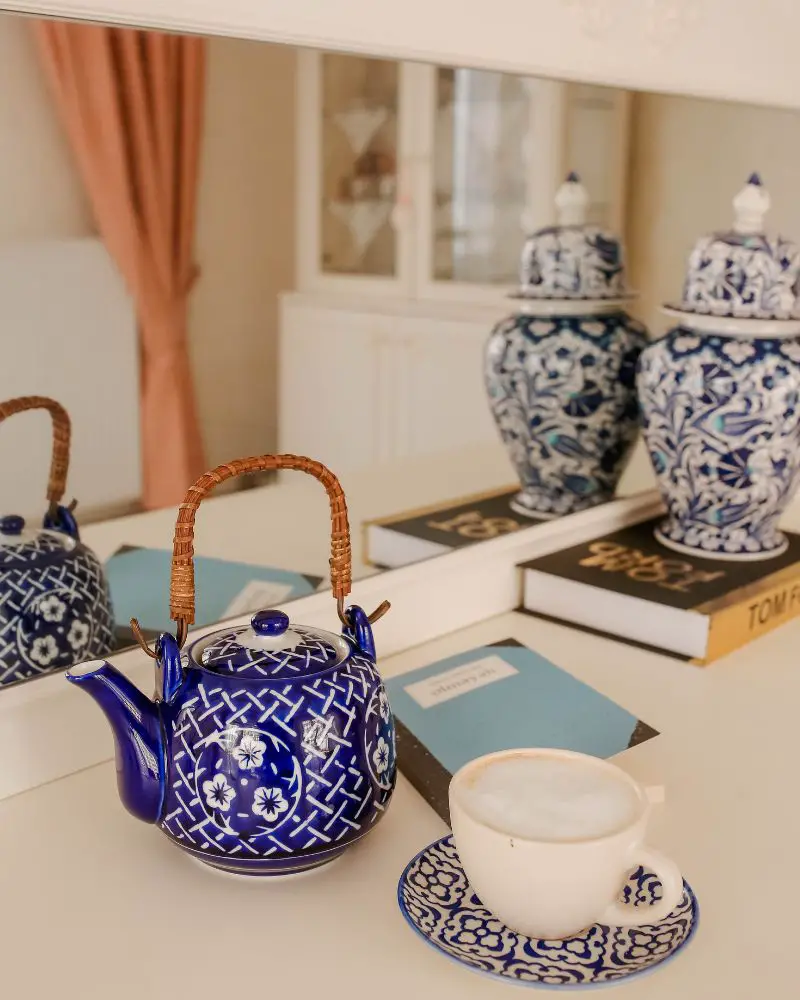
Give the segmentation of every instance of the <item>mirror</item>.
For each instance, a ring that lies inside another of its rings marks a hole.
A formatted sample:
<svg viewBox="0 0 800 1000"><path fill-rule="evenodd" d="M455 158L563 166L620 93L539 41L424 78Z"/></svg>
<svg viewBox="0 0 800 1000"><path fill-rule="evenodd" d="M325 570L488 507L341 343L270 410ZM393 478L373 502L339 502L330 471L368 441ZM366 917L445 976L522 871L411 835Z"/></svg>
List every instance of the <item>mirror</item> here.
<svg viewBox="0 0 800 1000"><path fill-rule="evenodd" d="M308 51L236 39L210 38L177 55L180 37L155 43L176 89L158 88L158 113L148 113L147 74L120 79L125 44L57 34L106 30L53 22L50 36L31 19L0 15L0 59L8 69L0 126L9 136L0 170L0 297L9 363L0 371L0 400L34 393L60 401L72 419L72 446L66 502L77 496L81 537L113 581L115 648L132 642L127 620L136 613L149 637L170 626L167 592L174 510L198 473L236 457L277 451L311 455L338 473L348 495L357 577L379 570L361 538L364 522L405 514L428 525L397 562L435 554L526 522L506 506L517 478L490 413L483 376L485 343L493 327L513 310L525 234L555 221L555 199L568 172L577 171L586 192L585 219L625 238L628 285L640 294L625 307L657 337L670 326L659 305L680 295L687 254L700 233L730 226L732 197L753 170L761 171L772 195L770 229L800 233L795 194L794 112L469 70ZM226 482L197 518L199 625L302 595L326 584L328 520L319 485L292 472ZM52 443L45 412L18 415L0 427L0 454L6 465L1 511L41 524ZM60 669L70 629L40 615L28 636L40 656L20 671L0 661L0 686ZM80 109L91 98L58 86L58 75L88 64L116 79L116 105L92 110L112 123L93 133ZM640 441L617 489L622 496L654 486L649 460ZM458 501L473 494L489 494L492 529ZM83 631L69 647L84 659Z"/></svg>

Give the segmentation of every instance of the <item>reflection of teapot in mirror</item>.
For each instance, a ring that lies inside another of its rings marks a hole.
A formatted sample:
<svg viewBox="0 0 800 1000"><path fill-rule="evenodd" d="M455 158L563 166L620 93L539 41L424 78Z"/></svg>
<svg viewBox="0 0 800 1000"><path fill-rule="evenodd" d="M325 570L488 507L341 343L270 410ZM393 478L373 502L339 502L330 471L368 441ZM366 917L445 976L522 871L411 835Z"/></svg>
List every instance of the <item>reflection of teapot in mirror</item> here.
<svg viewBox="0 0 800 1000"><path fill-rule="evenodd" d="M161 634L154 654L147 648L135 621L131 623L142 645L157 661L156 699L151 701L121 673L102 660L71 669L66 677L96 699L115 732L119 794L131 814L160 828L178 847L210 866L240 875L281 875L317 867L339 856L349 845L373 829L388 805L396 780L395 726L377 667L371 624L389 608L384 603L369 617L357 606L344 607L351 580L350 536L344 495L336 477L325 467L309 459L286 455L239 460L206 473L188 492L180 509L174 537L170 602L177 635ZM280 610L255 613L249 626L228 627L196 640L181 654L188 627L194 620L193 532L196 509L213 486L237 474L291 468L314 475L326 488L332 509L331 581L343 630L341 635L292 623Z"/></svg>
<svg viewBox="0 0 800 1000"><path fill-rule="evenodd" d="M16 398L0 404L0 420L31 409L48 409L53 422L54 442L47 494L48 506L41 529L28 527L22 517L10 514L0 518L0 686L69 667L79 661L108 653L114 646L114 624L108 587L99 560L81 541L73 513L75 505L61 506L68 470L71 428L68 413L54 400L36 396Z"/></svg>

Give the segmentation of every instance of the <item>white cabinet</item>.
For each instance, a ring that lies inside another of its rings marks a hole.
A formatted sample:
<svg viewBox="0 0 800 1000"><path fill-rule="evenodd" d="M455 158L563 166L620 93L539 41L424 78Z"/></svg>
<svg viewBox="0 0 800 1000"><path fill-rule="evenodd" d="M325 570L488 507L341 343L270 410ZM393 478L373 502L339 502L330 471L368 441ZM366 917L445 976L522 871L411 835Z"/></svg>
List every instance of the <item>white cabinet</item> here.
<svg viewBox="0 0 800 1000"><path fill-rule="evenodd" d="M307 454L339 470L356 470L397 458L455 450L499 440L489 411L482 380L483 349L491 326L497 318L496 310L451 310L452 315L421 316L381 310L379 303L348 307L337 301L293 292L282 299L279 383L279 450Z"/></svg>
<svg viewBox="0 0 800 1000"><path fill-rule="evenodd" d="M488 407L482 378L484 344L495 321L512 310L507 295L517 282L519 256L526 231L553 221L553 195L570 168L582 174L591 195L591 219L617 229L622 226L628 115L627 95L617 90L518 77L489 71L457 69L305 50L299 54L297 145L297 292L283 296L280 333L279 440L281 450L306 453L339 469L355 469L401 457L448 451L499 440Z"/></svg>

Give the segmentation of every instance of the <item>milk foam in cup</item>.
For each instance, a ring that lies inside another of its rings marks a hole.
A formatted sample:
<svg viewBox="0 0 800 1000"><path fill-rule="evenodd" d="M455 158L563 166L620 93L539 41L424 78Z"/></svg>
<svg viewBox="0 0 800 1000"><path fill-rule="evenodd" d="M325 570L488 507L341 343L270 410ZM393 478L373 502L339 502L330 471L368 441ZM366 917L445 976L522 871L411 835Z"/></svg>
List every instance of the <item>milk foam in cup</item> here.
<svg viewBox="0 0 800 1000"><path fill-rule="evenodd" d="M598 758L562 750L522 749L487 755L464 765L450 783L450 814L455 843L468 880L484 905L512 929L535 938L558 939L572 936L595 923L623 926L658 923L678 905L683 893L683 881L675 863L643 843L651 804L645 790L619 767ZM662 885L662 898L648 907L623 904L618 898L631 870L641 865L655 873Z"/></svg>

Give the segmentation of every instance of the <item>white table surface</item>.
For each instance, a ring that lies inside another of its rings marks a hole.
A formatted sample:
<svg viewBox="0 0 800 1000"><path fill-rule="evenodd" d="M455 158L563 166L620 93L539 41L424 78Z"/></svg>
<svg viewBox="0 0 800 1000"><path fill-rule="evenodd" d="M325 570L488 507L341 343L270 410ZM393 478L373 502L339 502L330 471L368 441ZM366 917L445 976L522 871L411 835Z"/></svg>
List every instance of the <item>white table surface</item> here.
<svg viewBox="0 0 800 1000"><path fill-rule="evenodd" d="M446 827L401 776L389 814L369 837L328 868L298 878L268 883L233 880L195 864L171 845L163 834L129 816L118 801L113 763L108 762L0 802L0 979L3 997L132 1000L184 997L212 1000L233 995L294 997L465 1000L510 996L515 987L478 976L438 956L408 929L396 905L396 881L406 862ZM793 942L800 818L796 793L799 619L705 669L520 615L508 614L379 662L387 676L484 643L514 636L605 693L663 733L617 759L643 782L666 785L667 802L656 811L651 840L677 861L697 893L701 911L700 931L685 952L658 972L615 988L633 1000L706 1000L788 1000L796 994ZM210 502L199 514L199 552L260 560L266 551L275 565L307 555L303 570L318 573L327 561L327 512L320 487L301 483L262 490L265 544L253 542L251 493ZM509 482L505 459L498 453L470 471L465 463L413 463L347 484L353 522L431 500L474 490ZM169 545L172 512L158 512L86 529L87 540L104 556L122 542ZM300 534L285 528L287 508L296 516ZM236 515L237 503L249 516L246 530Z"/></svg>
<svg viewBox="0 0 800 1000"><path fill-rule="evenodd" d="M244 882L208 871L179 852L159 831L130 817L118 802L113 764L109 762L0 803L1 980L5 997L133 1000L181 997L212 1000L231 995L295 997L466 1000L511 996L517 987L491 981L452 964L427 947L406 926L395 901L397 879L407 861L446 827L401 776L389 813L373 833L327 869L281 882ZM656 809L651 840L674 857L697 892L702 916L699 932L684 954L658 971L617 988L632 1000L706 1000L790 1000L796 990L794 902L800 822L796 793L796 708L800 686L794 651L800 647L800 621L788 625L710 668L702 669L511 613L381 662L387 676L479 644L512 636L534 647L659 729L662 735L616 758L640 780L666 786L666 804Z"/></svg>

